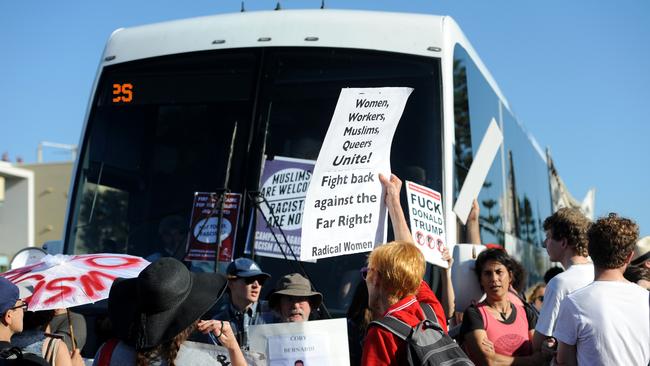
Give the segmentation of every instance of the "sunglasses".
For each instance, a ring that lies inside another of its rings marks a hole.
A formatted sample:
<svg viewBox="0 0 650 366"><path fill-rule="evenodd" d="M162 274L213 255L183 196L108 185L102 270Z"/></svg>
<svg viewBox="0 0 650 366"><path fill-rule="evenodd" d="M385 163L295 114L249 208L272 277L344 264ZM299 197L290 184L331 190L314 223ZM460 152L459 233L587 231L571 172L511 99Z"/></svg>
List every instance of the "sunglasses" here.
<svg viewBox="0 0 650 366"><path fill-rule="evenodd" d="M367 277L369 271L372 270L376 272L381 273L374 268L364 267L360 269L360 273L363 280L365 281Z"/></svg>
<svg viewBox="0 0 650 366"><path fill-rule="evenodd" d="M14 310L18 309L23 308L24 311L27 311L28 309L28 303L27 303L23 301L22 304L12 307L8 310Z"/></svg>
<svg viewBox="0 0 650 366"><path fill-rule="evenodd" d="M360 274L362 278L364 281L366 280L369 269L368 267L364 267L360 269Z"/></svg>
<svg viewBox="0 0 650 366"><path fill-rule="evenodd" d="M265 282L266 278L267 277L261 276L260 277L256 277L240 278L241 279L244 281L246 285L248 285L252 284L257 281L260 286L263 286Z"/></svg>

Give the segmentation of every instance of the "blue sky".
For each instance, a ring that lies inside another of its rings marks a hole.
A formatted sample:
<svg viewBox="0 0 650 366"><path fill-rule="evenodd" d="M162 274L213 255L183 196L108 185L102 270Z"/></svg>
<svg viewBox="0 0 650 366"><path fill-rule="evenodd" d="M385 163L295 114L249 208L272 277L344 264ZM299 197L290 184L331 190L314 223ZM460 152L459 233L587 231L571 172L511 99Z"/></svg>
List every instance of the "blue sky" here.
<svg viewBox="0 0 650 366"><path fill-rule="evenodd" d="M586 0L530 2L513 0L485 1L476 0L398 1L349 1L326 1L327 8L352 8L450 15L459 23L508 99L515 114L543 147L549 146L559 172L576 198L581 199L590 187L596 187L596 214L601 215L613 211L635 219L640 225L642 235L650 235L650 119L650 1L644 0L603 1ZM36 148L40 140L74 144L78 142L93 81L105 42L113 30L118 28L187 17L239 11L240 1L196 0L185 2L167 0L59 1L0 1L0 153L7 151L13 162L18 155L28 162L36 162ZM294 1L282 1L282 8L318 8L321 1ZM275 8L276 1L246 1L247 11ZM52 150L45 153L46 160L65 160L65 154Z"/></svg>

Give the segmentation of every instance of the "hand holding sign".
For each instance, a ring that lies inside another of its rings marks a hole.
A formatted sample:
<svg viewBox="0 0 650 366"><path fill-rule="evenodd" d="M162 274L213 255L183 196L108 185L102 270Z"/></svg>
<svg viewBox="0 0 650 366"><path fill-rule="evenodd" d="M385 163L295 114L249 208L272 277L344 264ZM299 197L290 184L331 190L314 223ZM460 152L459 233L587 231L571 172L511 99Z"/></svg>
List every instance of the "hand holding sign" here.
<svg viewBox="0 0 650 366"><path fill-rule="evenodd" d="M402 185L402 181L395 175L391 174L390 179L379 173L379 178L386 192L385 195L385 203L389 213L393 227L395 240L405 240L409 241L412 240L411 234L402 209L400 199L400 194Z"/></svg>

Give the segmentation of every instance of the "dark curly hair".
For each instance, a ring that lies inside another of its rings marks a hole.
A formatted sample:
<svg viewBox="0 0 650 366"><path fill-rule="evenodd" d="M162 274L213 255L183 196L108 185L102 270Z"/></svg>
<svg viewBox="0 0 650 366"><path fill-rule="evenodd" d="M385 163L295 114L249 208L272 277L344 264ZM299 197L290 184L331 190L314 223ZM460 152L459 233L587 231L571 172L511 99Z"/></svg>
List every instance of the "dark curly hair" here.
<svg viewBox="0 0 650 366"><path fill-rule="evenodd" d="M561 208L550 216L546 218L543 224L544 230L550 230L554 240L560 240L566 237L568 245L575 247L576 252L583 257L588 257L588 246L587 231L591 224L589 220L580 210L572 208Z"/></svg>
<svg viewBox="0 0 650 366"><path fill-rule="evenodd" d="M175 366L175 360L180 349L181 344L187 340L192 332L197 328L198 320L170 340L150 349L136 352L135 366L146 366L154 364L159 360L164 362L170 366Z"/></svg>
<svg viewBox="0 0 650 366"><path fill-rule="evenodd" d="M513 260L503 249L491 248L483 251L477 256L475 263L474 270L480 285L481 279L481 275L483 268L488 261L495 261L500 263L506 267L510 274L511 280L514 281L515 263L514 265Z"/></svg>
<svg viewBox="0 0 650 366"><path fill-rule="evenodd" d="M626 264L626 261L632 252L638 239L639 233L638 225L633 221L627 218L621 217L614 213L610 213L608 216L598 219L591 227L588 231L589 246L589 252L595 266L608 269L619 268Z"/></svg>

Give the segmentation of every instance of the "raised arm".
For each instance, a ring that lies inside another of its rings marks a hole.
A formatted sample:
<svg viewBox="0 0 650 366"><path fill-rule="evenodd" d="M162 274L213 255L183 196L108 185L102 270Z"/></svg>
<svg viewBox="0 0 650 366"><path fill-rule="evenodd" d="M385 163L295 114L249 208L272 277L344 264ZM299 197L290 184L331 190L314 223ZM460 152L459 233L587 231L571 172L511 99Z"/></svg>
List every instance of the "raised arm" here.
<svg viewBox="0 0 650 366"><path fill-rule="evenodd" d="M413 240L400 203L400 193L402 185L402 181L395 175L391 174L390 179L379 173L379 179L385 189L385 203L392 223L395 239L396 240L402 240L412 242Z"/></svg>
<svg viewBox="0 0 650 366"><path fill-rule="evenodd" d="M477 199L473 199L472 208L468 217L466 225L466 234L468 243L473 244L482 244L480 234L479 219L480 209Z"/></svg>
<svg viewBox="0 0 650 366"><path fill-rule="evenodd" d="M441 280L442 289L442 293L441 302L447 318L451 318L454 314L455 310L455 295L453 287L451 271L452 271L453 259L447 247L445 247L442 253L442 259L448 263L448 268L441 268L443 278Z"/></svg>

